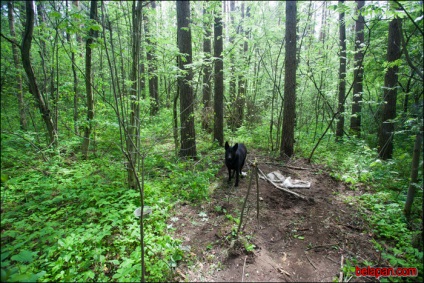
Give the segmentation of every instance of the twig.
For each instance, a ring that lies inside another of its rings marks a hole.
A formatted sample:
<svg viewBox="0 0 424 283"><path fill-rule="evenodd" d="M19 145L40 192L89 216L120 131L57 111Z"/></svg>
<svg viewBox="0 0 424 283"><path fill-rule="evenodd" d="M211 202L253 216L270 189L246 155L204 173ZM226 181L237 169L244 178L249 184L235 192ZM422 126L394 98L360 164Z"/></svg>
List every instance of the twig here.
<svg viewBox="0 0 424 283"><path fill-rule="evenodd" d="M317 270L316 266L315 266L306 253L305 254L305 255L308 260L312 266L313 266L315 270Z"/></svg>
<svg viewBox="0 0 424 283"><path fill-rule="evenodd" d="M236 234L236 239L238 239L238 235L243 221L243 216L247 201L247 200L249 196L252 184L253 176L253 170L251 170L251 174L249 182L248 190L246 194L240 216L240 219Z"/></svg>
<svg viewBox="0 0 424 283"><path fill-rule="evenodd" d="M342 254L341 257L341 267L340 267L341 269L339 277L339 282L342 282L343 280L343 264L344 258Z"/></svg>
<svg viewBox="0 0 424 283"><path fill-rule="evenodd" d="M328 258L328 255L324 257L331 261L337 264L337 262L329 257Z"/></svg>
<svg viewBox="0 0 424 283"><path fill-rule="evenodd" d="M278 271L282 274L284 274L290 277L290 273L286 271L280 267L278 267Z"/></svg>
<svg viewBox="0 0 424 283"><path fill-rule="evenodd" d="M340 244L338 243L334 243L336 244L329 244L316 246L312 247L308 247L306 250L306 251L312 249L320 248L322 247L337 246Z"/></svg>
<svg viewBox="0 0 424 283"><path fill-rule="evenodd" d="M243 268L243 269L242 273L243 271L242 276L242 282L244 282L244 274L246 262L247 256L245 256Z"/></svg>
<svg viewBox="0 0 424 283"><path fill-rule="evenodd" d="M309 170L309 168L300 167L285 165L282 166L290 169L299 170Z"/></svg>
<svg viewBox="0 0 424 283"><path fill-rule="evenodd" d="M42 148L34 143L33 142L22 135L15 133L16 132L0 131L3 133L17 136L18 137L31 144L41 155L44 161L47 162L48 160L48 158L44 155L43 150ZM46 148L50 147L51 143L50 145Z"/></svg>

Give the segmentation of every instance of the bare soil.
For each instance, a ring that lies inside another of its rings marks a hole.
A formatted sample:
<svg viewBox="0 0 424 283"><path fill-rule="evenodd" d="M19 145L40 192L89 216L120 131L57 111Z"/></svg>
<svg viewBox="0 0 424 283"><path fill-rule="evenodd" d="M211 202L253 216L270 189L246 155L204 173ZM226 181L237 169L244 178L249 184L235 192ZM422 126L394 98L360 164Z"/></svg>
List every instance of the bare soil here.
<svg viewBox="0 0 424 283"><path fill-rule="evenodd" d="M181 203L176 206L174 217L168 222L176 228L175 236L181 238L189 259L179 264L176 270L176 281L201 281L240 282L244 281L289 282L319 282L338 281L341 275L345 280L356 281L371 280L367 278L350 278L341 273L341 264L354 258L360 263L366 260L377 262L380 255L372 248L371 240L372 235L365 232L368 230L356 208L356 203L346 202L346 196L361 192L348 189L343 183L332 179L322 166L312 165L302 159L292 160L284 164L280 162L266 162L254 153L249 153L248 160L259 160L258 167L266 174L278 169L284 176L311 182L311 188L293 190L314 200L306 201L285 192L280 191L265 180L259 179L259 221L257 217L257 192L255 178L253 180L242 223L242 228L237 241L234 236L238 226L234 219L239 219L244 200L246 196L253 167L247 164L242 172L249 172L240 182L238 187L234 189L234 179L227 184L228 174L225 164L218 173L216 183L210 185L213 190L209 201L197 206Z"/></svg>

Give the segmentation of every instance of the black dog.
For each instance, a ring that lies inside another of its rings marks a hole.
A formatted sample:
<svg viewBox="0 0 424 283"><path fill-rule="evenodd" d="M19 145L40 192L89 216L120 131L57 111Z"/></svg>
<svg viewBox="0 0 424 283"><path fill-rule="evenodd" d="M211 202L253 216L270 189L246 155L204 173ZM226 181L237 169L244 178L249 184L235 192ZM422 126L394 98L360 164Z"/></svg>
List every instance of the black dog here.
<svg viewBox="0 0 424 283"><path fill-rule="evenodd" d="M246 159L247 151L246 147L241 142L240 144L236 143L233 147L230 147L229 145L227 141L225 144L225 163L228 169L229 174L229 178L228 182L230 182L232 177L234 176L234 173L236 173L236 180L235 187L239 186L238 185L239 179L239 174L242 177L241 171L244 165L245 159ZM235 170L232 176L231 174L231 170Z"/></svg>

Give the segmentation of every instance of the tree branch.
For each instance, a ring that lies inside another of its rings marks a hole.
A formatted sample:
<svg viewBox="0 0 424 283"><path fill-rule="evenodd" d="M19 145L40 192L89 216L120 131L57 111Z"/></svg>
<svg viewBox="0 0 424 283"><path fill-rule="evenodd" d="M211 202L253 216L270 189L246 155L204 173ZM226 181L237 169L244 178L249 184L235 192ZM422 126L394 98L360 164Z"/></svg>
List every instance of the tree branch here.
<svg viewBox="0 0 424 283"><path fill-rule="evenodd" d="M10 38L6 36L2 33L0 33L1 38L2 37L11 43L16 46L21 50L21 47L19 43L13 39Z"/></svg>
<svg viewBox="0 0 424 283"><path fill-rule="evenodd" d="M420 32L423 37L424 35L424 34L420 27L416 23L411 16L406 10L403 6L399 1L395 0L394 2L405 12L407 16L412 22L415 26Z"/></svg>
<svg viewBox="0 0 424 283"><path fill-rule="evenodd" d="M403 52L405 55L406 60L408 64L421 78L422 81L423 79L423 73L414 65L413 64L409 56L409 53L406 46L406 42L405 41L403 32L401 32L401 40L403 51Z"/></svg>

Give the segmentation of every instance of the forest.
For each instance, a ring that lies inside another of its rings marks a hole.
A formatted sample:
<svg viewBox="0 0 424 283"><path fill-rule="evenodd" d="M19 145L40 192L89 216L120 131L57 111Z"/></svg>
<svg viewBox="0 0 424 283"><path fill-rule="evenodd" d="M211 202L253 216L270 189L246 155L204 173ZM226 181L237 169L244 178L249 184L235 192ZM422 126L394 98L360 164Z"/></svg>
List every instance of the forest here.
<svg viewBox="0 0 424 283"><path fill-rule="evenodd" d="M350 281L419 282L423 280L423 6L422 1L87 1L1 1L1 65L0 80L1 102L1 282L97 281L101 282L190 281ZM237 157L247 156L232 179L225 143L238 148ZM363 274L370 267L382 271L395 268L396 274ZM295 182L310 184L300 189Z"/></svg>

